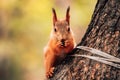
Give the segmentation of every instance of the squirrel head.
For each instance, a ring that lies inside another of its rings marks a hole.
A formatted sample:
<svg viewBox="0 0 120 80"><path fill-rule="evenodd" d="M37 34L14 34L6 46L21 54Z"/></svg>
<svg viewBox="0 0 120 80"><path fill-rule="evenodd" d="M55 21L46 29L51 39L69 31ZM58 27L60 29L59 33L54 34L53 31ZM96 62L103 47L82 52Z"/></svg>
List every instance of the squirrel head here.
<svg viewBox="0 0 120 80"><path fill-rule="evenodd" d="M69 24L70 20L70 14L69 16L70 7L68 7L66 13L66 18L63 20L58 20L57 17L56 12L54 8L52 8L53 16L53 29L52 33L53 31L52 35L52 39L53 37L55 41L56 40L59 44L59 45L63 47L67 46L68 43L69 45L69 41L71 41L73 39L72 32L70 28L70 22Z"/></svg>

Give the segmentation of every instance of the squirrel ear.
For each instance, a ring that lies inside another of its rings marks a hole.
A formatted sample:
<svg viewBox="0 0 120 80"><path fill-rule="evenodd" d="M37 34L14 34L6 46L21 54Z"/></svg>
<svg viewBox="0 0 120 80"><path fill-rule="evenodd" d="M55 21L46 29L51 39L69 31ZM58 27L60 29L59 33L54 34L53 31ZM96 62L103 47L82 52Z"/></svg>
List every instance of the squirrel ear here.
<svg viewBox="0 0 120 80"><path fill-rule="evenodd" d="M56 12L54 8L52 8L53 16L53 25L55 25L56 20L57 22L57 17Z"/></svg>
<svg viewBox="0 0 120 80"><path fill-rule="evenodd" d="M70 21L70 16L69 12L70 10L70 6L68 6L66 14L66 21L68 22L68 26Z"/></svg>

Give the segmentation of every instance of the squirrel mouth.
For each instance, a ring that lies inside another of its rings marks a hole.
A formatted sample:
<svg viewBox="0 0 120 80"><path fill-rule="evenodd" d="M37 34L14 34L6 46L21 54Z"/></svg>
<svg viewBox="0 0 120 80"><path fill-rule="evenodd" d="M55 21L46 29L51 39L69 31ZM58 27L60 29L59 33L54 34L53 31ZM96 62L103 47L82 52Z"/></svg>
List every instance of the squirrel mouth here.
<svg viewBox="0 0 120 80"><path fill-rule="evenodd" d="M62 43L61 46L65 47L65 45L66 44Z"/></svg>
<svg viewBox="0 0 120 80"><path fill-rule="evenodd" d="M65 42L61 42L60 46L61 44L61 47L66 47Z"/></svg>
<svg viewBox="0 0 120 80"><path fill-rule="evenodd" d="M65 46L65 39L62 39L61 42L61 46Z"/></svg>

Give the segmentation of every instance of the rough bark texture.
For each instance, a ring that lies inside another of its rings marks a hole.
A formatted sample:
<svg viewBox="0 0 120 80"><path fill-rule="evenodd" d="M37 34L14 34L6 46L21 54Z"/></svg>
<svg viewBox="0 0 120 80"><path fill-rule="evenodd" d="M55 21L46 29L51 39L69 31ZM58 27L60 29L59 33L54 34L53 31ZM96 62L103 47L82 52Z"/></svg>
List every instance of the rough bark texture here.
<svg viewBox="0 0 120 80"><path fill-rule="evenodd" d="M100 50L116 57L120 58L120 0L98 0L97 4L96 5L95 10L93 14L92 19L88 28L85 35L82 40L78 45L86 46L94 48ZM105 64L92 60L87 58L77 57L67 56L63 62L59 65L56 68L54 75L50 80L120 80L120 69L115 68ZM85 51L76 49L76 50L72 52L75 54L85 54L92 55L92 54Z"/></svg>

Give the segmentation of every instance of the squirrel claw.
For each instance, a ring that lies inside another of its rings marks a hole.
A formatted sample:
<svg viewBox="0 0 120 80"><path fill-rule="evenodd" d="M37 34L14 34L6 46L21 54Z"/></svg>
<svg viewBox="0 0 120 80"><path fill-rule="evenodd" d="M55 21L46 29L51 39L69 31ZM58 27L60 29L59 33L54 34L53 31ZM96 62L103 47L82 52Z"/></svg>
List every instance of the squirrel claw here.
<svg viewBox="0 0 120 80"><path fill-rule="evenodd" d="M53 76L54 70L56 68L53 67L49 69L51 70L50 71L46 73L46 77L49 78Z"/></svg>
<svg viewBox="0 0 120 80"><path fill-rule="evenodd" d="M53 66L50 70L51 73L54 73L55 66L54 68Z"/></svg>

